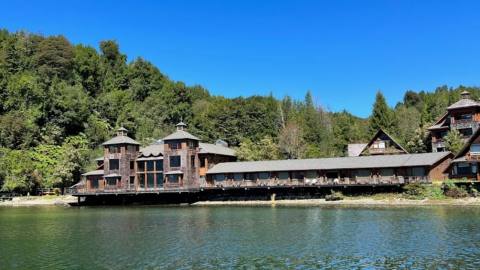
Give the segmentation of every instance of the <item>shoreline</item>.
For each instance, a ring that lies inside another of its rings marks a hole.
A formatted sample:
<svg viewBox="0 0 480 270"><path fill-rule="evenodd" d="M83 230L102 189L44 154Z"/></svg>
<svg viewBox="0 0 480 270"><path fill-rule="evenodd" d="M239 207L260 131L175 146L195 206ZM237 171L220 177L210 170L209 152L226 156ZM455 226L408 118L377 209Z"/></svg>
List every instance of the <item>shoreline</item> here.
<svg viewBox="0 0 480 270"><path fill-rule="evenodd" d="M67 195L65 196L33 196L15 197L10 201L6 201L0 202L0 207L18 207L39 206L70 206L69 203L73 203L77 202L77 198L73 196Z"/></svg>
<svg viewBox="0 0 480 270"><path fill-rule="evenodd" d="M384 199L362 198L347 198L347 199L335 201L327 201L324 199L309 199L289 200L261 201L257 200L249 201L205 201L193 203L194 206L265 206L269 205L282 206L480 206L480 198L446 199L437 200L429 199L418 200L408 199Z"/></svg>
<svg viewBox="0 0 480 270"><path fill-rule="evenodd" d="M295 199L277 200L273 201L269 200L226 201L200 201L191 204L191 206L480 206L480 198L443 199L424 199L420 200L399 198L379 198L357 197L346 197L345 199L336 201L327 201L324 199ZM41 206L70 206L70 203L77 203L77 198L73 196L32 196L28 197L17 197L10 201L0 202L0 207L18 207Z"/></svg>

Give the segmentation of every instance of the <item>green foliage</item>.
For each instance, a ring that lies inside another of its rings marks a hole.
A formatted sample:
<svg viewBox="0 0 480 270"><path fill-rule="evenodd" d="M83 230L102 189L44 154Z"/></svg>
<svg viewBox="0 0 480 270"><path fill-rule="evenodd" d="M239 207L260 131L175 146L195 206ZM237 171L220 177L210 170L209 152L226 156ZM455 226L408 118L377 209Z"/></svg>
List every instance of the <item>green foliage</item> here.
<svg viewBox="0 0 480 270"><path fill-rule="evenodd" d="M369 130L372 135L380 129L383 129L388 132L395 131L395 123L394 114L387 104L385 98L379 90L376 95L375 104L374 102L372 114L369 120Z"/></svg>
<svg viewBox="0 0 480 270"><path fill-rule="evenodd" d="M455 154L459 152L462 148L464 146L464 142L460 133L457 129L452 129L452 130L448 132L446 136L444 138L445 142L445 146L448 151L450 151Z"/></svg>
<svg viewBox="0 0 480 270"><path fill-rule="evenodd" d="M403 186L404 193L408 199L421 199L425 198L427 191L427 186L423 184L419 183L410 183Z"/></svg>
<svg viewBox="0 0 480 270"><path fill-rule="evenodd" d="M244 140L237 149L236 153L239 160L247 161L268 160L272 160L279 159L279 155L278 148L277 144L271 138L267 136L257 142L253 142L248 139Z"/></svg>
<svg viewBox="0 0 480 270"><path fill-rule="evenodd" d="M213 142L218 139L226 140L232 147L239 147L240 158L245 160L330 157L346 154L347 144L366 142L379 127L384 128L414 152L424 152L430 144L425 138L425 128L445 112L446 107L459 99L461 91L469 90L474 98L480 97L480 89L461 86L457 88L439 87L433 92L421 92L407 91L402 102L393 109L389 108L382 94L378 93L371 117L367 119L358 118L345 111L332 114L317 104L311 92L307 92L303 101L295 100L288 96L279 101L271 95L230 98L211 96L207 90L198 85L188 86L181 82L171 80L150 62L139 57L128 63L117 42L109 40L100 42L98 51L92 47L79 44L73 45L62 36L44 36L23 32L11 33L1 29L0 34L0 146L3 154L0 158L2 169L0 173L4 189L26 192L37 186L61 187L77 181L81 172L94 166L87 161L99 153L97 146L114 134L112 127L123 125L130 130L130 135L144 144L157 140L174 130L174 125L182 119L189 124L189 130L206 142Z"/></svg>

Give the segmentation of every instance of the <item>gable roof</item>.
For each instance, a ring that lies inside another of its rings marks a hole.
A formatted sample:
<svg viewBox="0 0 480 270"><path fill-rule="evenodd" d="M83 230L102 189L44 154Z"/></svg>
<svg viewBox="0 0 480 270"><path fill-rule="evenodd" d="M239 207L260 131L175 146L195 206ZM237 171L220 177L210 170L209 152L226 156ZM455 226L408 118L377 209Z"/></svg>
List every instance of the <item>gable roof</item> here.
<svg viewBox="0 0 480 270"><path fill-rule="evenodd" d="M164 154L164 144L162 143L160 144L152 144L140 149L140 157L144 157L159 156Z"/></svg>
<svg viewBox="0 0 480 270"><path fill-rule="evenodd" d="M288 171L323 170L354 169L387 168L398 167L432 166L452 154L450 152L438 152L434 153L404 154L377 156L340 157L332 158L308 159L288 160L255 161L243 162L227 162L217 164L206 172L207 174L222 173L267 172L278 171L276 172Z"/></svg>
<svg viewBox="0 0 480 270"><path fill-rule="evenodd" d="M200 139L184 130L178 130L173 133L167 136L162 139L163 141L167 140L171 140L188 139L200 141Z"/></svg>
<svg viewBox="0 0 480 270"><path fill-rule="evenodd" d="M408 151L402 146L390 135L382 129L380 128L362 150L360 154L361 155L362 155L364 151L368 149L379 136L383 134L387 136L398 148L405 153L408 153Z"/></svg>

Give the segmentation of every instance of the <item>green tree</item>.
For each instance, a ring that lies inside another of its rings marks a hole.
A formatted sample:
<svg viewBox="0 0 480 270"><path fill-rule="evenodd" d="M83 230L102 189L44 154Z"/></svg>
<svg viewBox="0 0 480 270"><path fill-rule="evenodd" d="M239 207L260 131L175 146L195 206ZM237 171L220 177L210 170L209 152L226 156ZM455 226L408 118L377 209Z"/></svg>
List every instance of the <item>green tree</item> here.
<svg viewBox="0 0 480 270"><path fill-rule="evenodd" d="M461 150L464 145L464 140L463 142L462 136L458 130L454 129L451 129L444 138L445 142L445 145L447 150L452 152L452 153L456 154Z"/></svg>
<svg viewBox="0 0 480 270"><path fill-rule="evenodd" d="M279 154L278 145L269 137L267 136L257 142L253 142L248 139L244 140L237 149L236 153L239 160L248 161L268 160L272 160L279 159Z"/></svg>
<svg viewBox="0 0 480 270"><path fill-rule="evenodd" d="M375 104L374 102L371 118L370 116L369 130L371 134L373 134L380 129L383 129L389 132L391 132L395 130L394 116L392 111L387 104L384 96L379 90L376 95Z"/></svg>

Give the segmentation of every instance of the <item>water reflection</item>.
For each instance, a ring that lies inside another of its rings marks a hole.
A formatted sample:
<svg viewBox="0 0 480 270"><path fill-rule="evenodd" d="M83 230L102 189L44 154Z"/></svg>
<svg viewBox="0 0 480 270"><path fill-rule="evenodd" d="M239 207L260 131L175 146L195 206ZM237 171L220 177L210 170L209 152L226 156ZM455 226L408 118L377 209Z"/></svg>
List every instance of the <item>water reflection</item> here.
<svg viewBox="0 0 480 270"><path fill-rule="evenodd" d="M93 208L0 208L0 261L1 269L99 268L104 269L229 269L246 268L289 269L335 268L409 269L416 268L443 269L462 268L480 269L480 262L477 258L480 252L480 230L478 226L480 219L480 209L472 207L410 207L388 208L310 207L277 207L133 207Z"/></svg>

